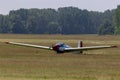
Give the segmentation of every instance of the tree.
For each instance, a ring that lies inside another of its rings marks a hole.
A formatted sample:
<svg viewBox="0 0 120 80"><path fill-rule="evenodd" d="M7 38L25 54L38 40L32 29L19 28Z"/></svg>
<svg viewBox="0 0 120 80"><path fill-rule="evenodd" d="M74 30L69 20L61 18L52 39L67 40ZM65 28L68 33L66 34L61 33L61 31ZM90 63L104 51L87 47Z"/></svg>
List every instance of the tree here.
<svg viewBox="0 0 120 80"><path fill-rule="evenodd" d="M26 30L24 24L20 21L18 21L18 22L14 24L12 29L13 33L16 33L19 34L17 33L21 34L25 34L26 32Z"/></svg>
<svg viewBox="0 0 120 80"><path fill-rule="evenodd" d="M115 32L115 34L120 34L120 5L119 5L116 10L114 20Z"/></svg>
<svg viewBox="0 0 120 80"><path fill-rule="evenodd" d="M109 20L105 20L103 24L102 23L98 31L99 36L100 35L104 35L109 34L109 35L114 34L114 28L110 21Z"/></svg>
<svg viewBox="0 0 120 80"><path fill-rule="evenodd" d="M27 28L26 23L28 16L28 10L26 9L19 9L21 10L11 11L10 11L9 15L12 28L12 32L14 33L18 33L17 34L19 33L22 34L27 33Z"/></svg>
<svg viewBox="0 0 120 80"><path fill-rule="evenodd" d="M87 10L83 10L83 11L75 7L67 7L63 8L59 8L58 11L59 19L58 17L58 22L60 25L62 30L62 34L79 34L88 33L86 32L87 30L87 26L88 28L89 22L90 22L88 18L89 18L89 14Z"/></svg>
<svg viewBox="0 0 120 80"><path fill-rule="evenodd" d="M60 34L61 30L58 23L56 22L50 22L49 24L48 22L47 31L46 33L51 34Z"/></svg>
<svg viewBox="0 0 120 80"><path fill-rule="evenodd" d="M108 10L104 12L98 12L92 11L82 10L76 7L62 7L57 10L48 8L49 9L36 9L38 8L30 9L25 9L13 10L7 15L0 15L0 32L3 33L17 33L24 34L22 33L31 34L47 34L45 33L52 34L87 34L96 34L100 25L105 21L105 19L109 20L110 24L113 24L113 18L115 10ZM116 16L115 20L116 24L115 25L117 26L119 23L118 12L120 12L116 10ZM120 32L118 30L120 30L116 26L116 32ZM103 28L105 27L101 28L101 29L105 29ZM111 27L110 25L109 28ZM104 30L100 30L102 31Z"/></svg>
<svg viewBox="0 0 120 80"><path fill-rule="evenodd" d="M11 32L11 28L10 23L9 16L6 16L0 15L0 32L3 33L10 33Z"/></svg>

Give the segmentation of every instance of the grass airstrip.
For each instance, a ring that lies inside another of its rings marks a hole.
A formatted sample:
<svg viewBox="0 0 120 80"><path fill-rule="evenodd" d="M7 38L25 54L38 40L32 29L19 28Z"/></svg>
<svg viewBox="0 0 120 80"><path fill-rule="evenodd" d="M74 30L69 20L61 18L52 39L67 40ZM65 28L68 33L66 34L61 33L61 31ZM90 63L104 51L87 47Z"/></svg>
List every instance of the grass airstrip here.
<svg viewBox="0 0 120 80"><path fill-rule="evenodd" d="M0 34L0 80L120 80L120 36L106 36L88 35L22 35L4 34ZM96 50L90 51L85 51L84 54L76 54L70 53L60 54L56 54L56 52L33 48L28 47L18 46L6 44L3 42L10 42L8 41L17 42L28 43L40 45L49 46L58 42L63 42L68 44L71 46L76 47L77 45L78 40L82 40L84 44L84 46L99 45L117 45L118 47L119 48L111 49Z"/></svg>

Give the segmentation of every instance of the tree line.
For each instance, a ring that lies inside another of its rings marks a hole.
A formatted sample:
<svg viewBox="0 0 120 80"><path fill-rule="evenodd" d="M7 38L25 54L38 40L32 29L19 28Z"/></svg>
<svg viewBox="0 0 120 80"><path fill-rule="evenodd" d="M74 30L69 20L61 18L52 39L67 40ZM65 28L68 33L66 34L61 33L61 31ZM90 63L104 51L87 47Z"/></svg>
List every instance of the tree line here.
<svg viewBox="0 0 120 80"><path fill-rule="evenodd" d="M117 18L119 17L120 18L120 11L120 7L118 7L119 9L113 10L107 10L104 12L98 12L94 11L82 10L76 7L61 7L63 8L58 8L57 10L49 8L47 9L36 9L38 8L31 9L27 9L11 10L8 15L0 15L0 33L8 33L25 34L98 34L102 35L107 34L113 34L119 32L120 34L120 29L119 31L115 30L116 29L120 28L120 27L117 27L120 24ZM114 16L117 17L114 20ZM116 26L116 27L114 29L114 26ZM116 16L115 15L116 13Z"/></svg>

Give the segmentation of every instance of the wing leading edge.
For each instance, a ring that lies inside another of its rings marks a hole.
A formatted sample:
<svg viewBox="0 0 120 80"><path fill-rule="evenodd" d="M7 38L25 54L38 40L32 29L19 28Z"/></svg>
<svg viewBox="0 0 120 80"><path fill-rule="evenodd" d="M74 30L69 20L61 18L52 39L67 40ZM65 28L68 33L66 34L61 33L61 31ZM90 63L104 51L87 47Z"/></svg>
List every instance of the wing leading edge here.
<svg viewBox="0 0 120 80"><path fill-rule="evenodd" d="M101 49L110 48L114 48L118 46L89 46L91 47L86 47L74 48L65 48L66 53L67 52L76 51L81 51L94 50Z"/></svg>
<svg viewBox="0 0 120 80"><path fill-rule="evenodd" d="M41 46L29 44L20 43L12 42L6 42L7 44L11 44L16 45L29 47L38 48L50 50L52 50L52 48L50 47L45 46Z"/></svg>

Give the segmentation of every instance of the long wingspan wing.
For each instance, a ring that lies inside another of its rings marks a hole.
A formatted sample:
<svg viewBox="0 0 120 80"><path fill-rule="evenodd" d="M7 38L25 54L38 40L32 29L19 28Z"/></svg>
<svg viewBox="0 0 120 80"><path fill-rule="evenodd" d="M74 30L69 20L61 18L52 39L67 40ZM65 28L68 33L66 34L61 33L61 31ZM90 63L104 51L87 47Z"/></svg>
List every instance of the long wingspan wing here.
<svg viewBox="0 0 120 80"><path fill-rule="evenodd" d="M92 46L90 47L86 47L74 48L65 48L66 53L67 52L76 51L80 51L93 50L99 49L110 48L114 48L118 46Z"/></svg>
<svg viewBox="0 0 120 80"><path fill-rule="evenodd" d="M21 43L13 42L6 42L7 44L11 44L15 45L24 46L31 47L43 49L52 50L52 48L51 47L43 46L36 45L28 44Z"/></svg>

